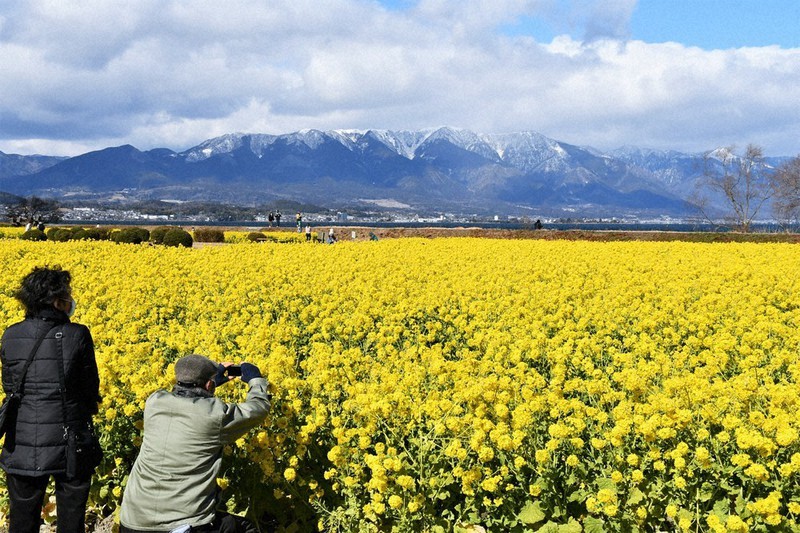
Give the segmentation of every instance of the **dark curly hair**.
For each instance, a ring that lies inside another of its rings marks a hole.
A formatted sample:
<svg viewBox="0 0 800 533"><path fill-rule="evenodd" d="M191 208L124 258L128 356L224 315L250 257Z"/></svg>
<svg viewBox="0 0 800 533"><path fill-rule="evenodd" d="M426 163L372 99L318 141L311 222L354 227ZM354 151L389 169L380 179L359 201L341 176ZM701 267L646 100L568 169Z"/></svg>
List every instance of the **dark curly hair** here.
<svg viewBox="0 0 800 533"><path fill-rule="evenodd" d="M14 295L25 308L27 316L33 316L43 310L52 308L55 299L69 297L70 293L71 273L56 266L54 267L37 267L30 273L23 278L20 288Z"/></svg>

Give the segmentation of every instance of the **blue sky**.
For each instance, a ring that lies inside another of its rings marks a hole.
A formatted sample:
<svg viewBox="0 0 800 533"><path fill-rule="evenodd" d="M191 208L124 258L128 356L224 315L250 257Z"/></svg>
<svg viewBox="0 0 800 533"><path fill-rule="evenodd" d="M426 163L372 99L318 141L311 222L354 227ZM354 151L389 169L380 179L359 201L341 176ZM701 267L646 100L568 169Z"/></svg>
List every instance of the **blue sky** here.
<svg viewBox="0 0 800 533"><path fill-rule="evenodd" d="M674 41L687 45L700 47L706 50L777 45L787 48L800 47L800 0L685 0L681 1L659 0L639 0L631 20L631 37L651 43Z"/></svg>
<svg viewBox="0 0 800 533"><path fill-rule="evenodd" d="M632 12L627 28L629 38L650 43L676 42L689 46L696 46L707 50L777 45L787 48L800 47L800 0L638 0ZM558 35L568 34L577 39L583 39L585 26L570 19L569 13L576 2L555 2L562 7L556 10L562 16L556 17L539 15L526 17L506 26L505 30L512 35L529 35L543 42L548 42ZM405 9L411 6L408 2L386 1L386 5L394 9Z"/></svg>
<svg viewBox="0 0 800 533"><path fill-rule="evenodd" d="M129 143L141 149L160 147L182 150L230 132L282 134L303 129L375 129L408 130L447 126L487 133L534 131L564 142L608 150L624 145L701 152L722 146L759 144L768 155L800 155L800 0L324 0L163 0L54 2L50 0L1 0L0 7L0 151L6 153L68 155Z"/></svg>

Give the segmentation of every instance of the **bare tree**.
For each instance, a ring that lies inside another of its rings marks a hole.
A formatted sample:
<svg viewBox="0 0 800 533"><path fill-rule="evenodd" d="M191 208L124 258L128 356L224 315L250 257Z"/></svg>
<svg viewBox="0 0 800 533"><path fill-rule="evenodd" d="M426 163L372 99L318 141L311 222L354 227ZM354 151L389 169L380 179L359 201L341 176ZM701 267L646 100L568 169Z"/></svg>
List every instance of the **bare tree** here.
<svg viewBox="0 0 800 533"><path fill-rule="evenodd" d="M784 228L788 229L789 225L796 224L800 221L800 154L779 166L773 177L774 196L773 205L773 212L778 220Z"/></svg>
<svg viewBox="0 0 800 533"><path fill-rule="evenodd" d="M16 202L6 207L6 218L10 219L13 225L21 225L27 222L43 222L47 223L58 222L61 217L58 202L33 196L29 198L23 198Z"/></svg>
<svg viewBox="0 0 800 533"><path fill-rule="evenodd" d="M706 153L704 157L704 180L703 184L712 195L719 198L725 209L724 217L735 229L748 233L755 218L774 192L770 175L764 161L763 151L761 147L750 144L741 156L737 156L733 147L725 148ZM710 211L711 201L708 196L702 195L695 200L702 215L708 220L713 221Z"/></svg>

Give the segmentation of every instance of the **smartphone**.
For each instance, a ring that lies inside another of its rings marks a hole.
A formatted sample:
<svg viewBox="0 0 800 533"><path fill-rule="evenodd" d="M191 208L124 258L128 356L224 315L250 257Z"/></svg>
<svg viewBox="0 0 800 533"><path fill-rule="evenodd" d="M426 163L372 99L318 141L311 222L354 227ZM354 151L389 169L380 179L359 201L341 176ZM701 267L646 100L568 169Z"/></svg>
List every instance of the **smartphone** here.
<svg viewBox="0 0 800 533"><path fill-rule="evenodd" d="M241 366L237 365L232 365L227 367L226 374L229 376L241 376Z"/></svg>

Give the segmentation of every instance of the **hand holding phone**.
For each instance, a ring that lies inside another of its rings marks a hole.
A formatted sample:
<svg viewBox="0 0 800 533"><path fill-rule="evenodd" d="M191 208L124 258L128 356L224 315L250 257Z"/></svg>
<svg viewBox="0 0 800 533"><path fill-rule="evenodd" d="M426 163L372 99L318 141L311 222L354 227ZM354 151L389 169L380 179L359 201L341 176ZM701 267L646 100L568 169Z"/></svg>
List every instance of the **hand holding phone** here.
<svg viewBox="0 0 800 533"><path fill-rule="evenodd" d="M226 368L226 374L231 377L237 376L241 376L241 366L237 365L231 365Z"/></svg>

